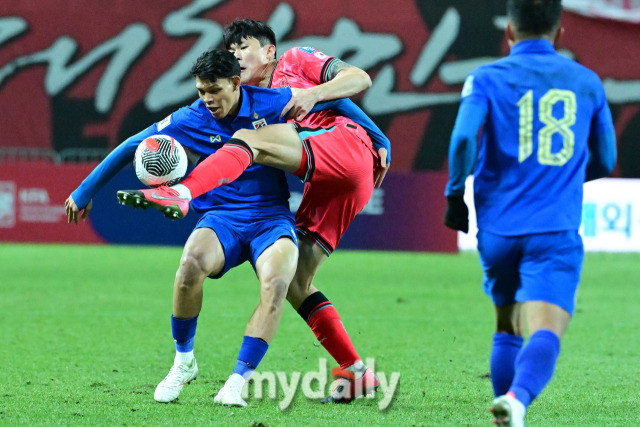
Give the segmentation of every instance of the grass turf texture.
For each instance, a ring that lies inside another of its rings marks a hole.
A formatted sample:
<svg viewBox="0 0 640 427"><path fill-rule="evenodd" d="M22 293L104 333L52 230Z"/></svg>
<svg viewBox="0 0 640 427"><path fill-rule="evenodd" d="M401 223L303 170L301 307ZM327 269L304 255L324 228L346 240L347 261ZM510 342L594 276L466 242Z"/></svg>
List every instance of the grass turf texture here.
<svg viewBox="0 0 640 427"><path fill-rule="evenodd" d="M250 399L248 408L215 407L212 398L232 371L247 320L258 302L258 283L248 263L218 281L206 280L204 305L196 337L196 353L201 376L184 389L178 403L160 404L153 401L153 389L169 370L175 353L170 328L172 282L181 252L180 248L0 244L0 329L2 333L1 358L0 425L238 425L242 426L303 425L490 425L491 386L488 377L488 360L493 324L493 308L480 287L481 273L476 253L453 255L337 251L324 265L314 283L334 302L362 358L375 357L378 372L401 372L400 385L388 410L378 411L379 394L374 400L361 399L349 405L321 405L298 394L289 409L281 412L277 405L284 395L278 386L278 399ZM576 314L564 340L555 378L529 410L527 426L640 425L640 406L637 383L640 373L640 317L637 313L640 296L640 254L587 254ZM317 372L319 358L328 356L299 316L287 305L279 331L258 371Z"/></svg>

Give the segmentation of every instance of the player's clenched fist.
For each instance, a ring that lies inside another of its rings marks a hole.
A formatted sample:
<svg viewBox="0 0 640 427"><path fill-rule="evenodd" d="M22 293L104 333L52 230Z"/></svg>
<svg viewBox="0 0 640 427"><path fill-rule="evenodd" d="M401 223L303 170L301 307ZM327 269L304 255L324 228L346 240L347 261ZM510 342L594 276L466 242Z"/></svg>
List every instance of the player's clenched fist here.
<svg viewBox="0 0 640 427"><path fill-rule="evenodd" d="M458 230L468 234L469 223L468 218L469 212L462 196L447 196L447 207L444 218L444 225L454 230Z"/></svg>

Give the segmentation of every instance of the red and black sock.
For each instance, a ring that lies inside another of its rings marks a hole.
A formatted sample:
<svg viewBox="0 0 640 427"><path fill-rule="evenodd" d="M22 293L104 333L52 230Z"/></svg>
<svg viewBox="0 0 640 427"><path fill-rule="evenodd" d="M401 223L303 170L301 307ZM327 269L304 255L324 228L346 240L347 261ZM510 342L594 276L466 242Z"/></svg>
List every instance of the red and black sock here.
<svg viewBox="0 0 640 427"><path fill-rule="evenodd" d="M317 339L343 369L352 365L360 359L345 329L338 313L331 303L320 291L314 293L305 299L298 310L299 314L307 323L314 333Z"/></svg>

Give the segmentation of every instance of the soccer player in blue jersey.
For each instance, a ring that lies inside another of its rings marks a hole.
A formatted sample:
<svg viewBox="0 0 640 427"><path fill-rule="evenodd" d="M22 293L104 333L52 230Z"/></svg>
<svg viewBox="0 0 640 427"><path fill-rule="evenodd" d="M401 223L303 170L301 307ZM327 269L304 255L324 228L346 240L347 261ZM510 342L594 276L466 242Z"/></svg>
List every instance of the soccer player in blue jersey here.
<svg viewBox="0 0 640 427"><path fill-rule="evenodd" d="M247 326L235 370L213 401L221 404L247 406L240 394L243 384L262 359L280 321L283 303L296 269L298 253L294 219L289 209L289 193L283 171L256 164L250 167L239 179L228 185L203 194L193 202L194 210L204 213L186 243L174 284L173 313L171 321L177 351L174 364L166 378L157 386L154 397L158 402L169 402L177 399L184 385L197 377L198 369L193 353L197 319L202 307L203 283L206 277L219 278L232 268L249 259L261 283L260 301ZM203 54L192 68L200 98L190 106L179 109L168 117L126 140L107 157L68 198L65 204L69 222L77 223L80 215L85 219L91 207L91 198L111 177L132 160L138 144L150 135L165 134L174 137L187 149L203 157L213 154L239 129L284 122L280 114L292 97L290 88L266 89L240 85L240 66L233 54L223 50L213 50Z"/></svg>
<svg viewBox="0 0 640 427"><path fill-rule="evenodd" d="M450 153L450 179L446 188L448 207L443 221L447 227L468 232L468 211L463 199L465 179L474 167L474 196L478 227L478 248L484 273L483 286L495 305L497 321L490 361L491 376L495 399L491 409L498 425L522 426L527 408L552 378L560 348L560 342L573 313L583 256L583 244L578 232L581 219L583 182L611 174L616 160L615 134L611 115L600 79L594 72L555 52L554 45L561 33L560 20L562 8L560 0L507 0L508 20L507 33L511 49L508 57L478 68L469 75L462 90L462 100L451 138ZM523 328L528 327L529 341L524 345Z"/></svg>

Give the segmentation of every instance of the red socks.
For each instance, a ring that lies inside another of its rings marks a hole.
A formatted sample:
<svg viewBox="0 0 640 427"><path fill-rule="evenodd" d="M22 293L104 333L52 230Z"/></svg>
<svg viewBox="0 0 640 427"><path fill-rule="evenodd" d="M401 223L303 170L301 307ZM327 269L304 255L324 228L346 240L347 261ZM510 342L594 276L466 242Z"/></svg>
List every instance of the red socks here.
<svg viewBox="0 0 640 427"><path fill-rule="evenodd" d="M328 300L321 292L315 292L304 301L298 311L313 331L317 339L343 369L352 365L360 359L344 327L337 311Z"/></svg>
<svg viewBox="0 0 640 427"><path fill-rule="evenodd" d="M191 192L192 198L195 198L213 189L231 182L238 178L252 163L253 159L253 155L249 146L243 141L235 138L231 138L217 151L205 159L189 174L187 178L179 183L186 186Z"/></svg>

